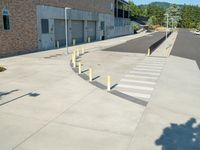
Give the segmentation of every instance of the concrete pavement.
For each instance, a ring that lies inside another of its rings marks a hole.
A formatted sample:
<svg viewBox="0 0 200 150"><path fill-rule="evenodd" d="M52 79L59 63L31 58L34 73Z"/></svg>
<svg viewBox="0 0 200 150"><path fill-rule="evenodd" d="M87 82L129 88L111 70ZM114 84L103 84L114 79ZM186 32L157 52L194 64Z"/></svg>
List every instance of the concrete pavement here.
<svg viewBox="0 0 200 150"><path fill-rule="evenodd" d="M145 107L119 97L107 93L107 92L89 84L88 81L84 81L73 72L69 64L70 58L65 55L66 49L55 50L1 59L0 63L7 68L7 71L0 73L0 79L1 98L0 103L0 149L5 150L15 149L19 150L26 149L36 149L40 150L49 149L53 150L58 149L84 150L92 149L107 150L111 149L122 150L126 149L129 142L141 117Z"/></svg>

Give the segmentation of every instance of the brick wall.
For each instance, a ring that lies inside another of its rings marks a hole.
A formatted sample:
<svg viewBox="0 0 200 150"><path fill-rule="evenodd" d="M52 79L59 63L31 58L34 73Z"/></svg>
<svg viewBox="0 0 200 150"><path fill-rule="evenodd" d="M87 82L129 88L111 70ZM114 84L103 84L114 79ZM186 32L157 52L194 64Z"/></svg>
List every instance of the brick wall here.
<svg viewBox="0 0 200 150"><path fill-rule="evenodd" d="M1 15L0 20L0 56L4 55L5 54L15 54L21 51L26 52L24 51L36 50L37 48L37 37L36 16L36 5L46 5L58 7L69 7L77 9L91 11L95 11L108 14L113 14L113 13L110 8L111 2L114 3L114 0L1 0L0 3L0 11ZM3 28L3 22L2 11L5 6L9 9L10 17L11 30L9 31L4 31Z"/></svg>

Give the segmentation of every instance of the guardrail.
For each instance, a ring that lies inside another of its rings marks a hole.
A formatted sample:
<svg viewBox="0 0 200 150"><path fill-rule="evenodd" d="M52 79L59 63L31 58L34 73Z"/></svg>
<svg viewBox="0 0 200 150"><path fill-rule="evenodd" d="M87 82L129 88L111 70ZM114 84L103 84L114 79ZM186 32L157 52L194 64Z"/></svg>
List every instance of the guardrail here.
<svg viewBox="0 0 200 150"><path fill-rule="evenodd" d="M152 52L156 50L156 48L158 48L166 39L165 35L164 37L163 37L159 40L150 46L148 50L148 54L147 54L149 57L152 53ZM173 32L169 32L167 35L168 38L172 33Z"/></svg>

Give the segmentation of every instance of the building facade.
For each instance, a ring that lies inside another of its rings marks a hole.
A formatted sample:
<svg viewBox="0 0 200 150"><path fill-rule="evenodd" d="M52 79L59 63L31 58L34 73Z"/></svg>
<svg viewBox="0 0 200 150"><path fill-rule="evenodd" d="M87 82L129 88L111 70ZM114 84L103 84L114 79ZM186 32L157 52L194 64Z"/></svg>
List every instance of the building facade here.
<svg viewBox="0 0 200 150"><path fill-rule="evenodd" d="M15 54L29 52L39 50L54 49L52 48L64 46L68 43L68 45L78 44L83 43L106 39L129 34L133 33L131 29L129 17L128 4L123 0L0 0L0 7L1 13L0 22L0 56L10 55ZM66 40L66 33L67 35L67 43Z"/></svg>

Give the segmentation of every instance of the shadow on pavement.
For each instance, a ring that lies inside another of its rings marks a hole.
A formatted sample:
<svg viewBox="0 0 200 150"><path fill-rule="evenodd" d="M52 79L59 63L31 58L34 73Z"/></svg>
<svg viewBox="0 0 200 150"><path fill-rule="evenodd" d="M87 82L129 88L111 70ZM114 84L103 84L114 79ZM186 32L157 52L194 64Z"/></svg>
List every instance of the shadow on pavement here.
<svg viewBox="0 0 200 150"><path fill-rule="evenodd" d="M163 133L155 142L156 145L162 146L162 150L200 150L200 124L197 124L196 119L192 118L186 122L182 124L179 124L171 123L170 127L165 128L163 131Z"/></svg>
<svg viewBox="0 0 200 150"><path fill-rule="evenodd" d="M17 89L15 90L14 90L7 92L0 92L0 101L2 97L10 94L16 92L20 90Z"/></svg>
<svg viewBox="0 0 200 150"><path fill-rule="evenodd" d="M31 92L20 96L10 100L4 102L6 102L0 103L0 106L2 106L11 102L18 100L24 97L26 97L26 96L30 96L30 97L36 97L40 95L39 93L33 93L33 92ZM17 90L18 91L18 90ZM1 98L1 97L0 97ZM1 100L1 99L0 100Z"/></svg>
<svg viewBox="0 0 200 150"><path fill-rule="evenodd" d="M138 53L147 53L148 48L153 44L162 38L165 37L165 33L163 32L156 32L158 33L154 33L150 35L148 35L138 38L128 41L126 43L111 47L104 50L102 51L106 51L121 52Z"/></svg>

